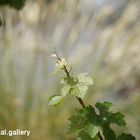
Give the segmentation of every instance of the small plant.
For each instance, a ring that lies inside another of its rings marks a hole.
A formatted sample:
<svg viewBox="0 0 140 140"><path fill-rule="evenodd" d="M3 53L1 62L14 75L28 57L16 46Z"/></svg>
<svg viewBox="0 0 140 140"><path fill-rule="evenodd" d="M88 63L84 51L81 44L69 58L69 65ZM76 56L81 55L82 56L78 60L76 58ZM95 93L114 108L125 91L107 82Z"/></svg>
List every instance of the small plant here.
<svg viewBox="0 0 140 140"><path fill-rule="evenodd" d="M121 127L127 126L126 125L126 123L124 119L124 115L120 112L114 112L110 110L113 105L112 103L108 102L97 102L94 107L90 105L86 106L83 101L83 99L87 92L89 85L93 85L93 81L91 77L86 73L81 73L75 76L72 72L72 68L68 62L63 58L60 58L60 57L57 52L55 52L50 55L56 60L56 73L58 70L62 70L65 72L66 76L62 78L60 82L63 86L61 90L61 94L50 97L49 101L49 105L55 106L62 102L66 96L71 95L75 96L82 107L83 108L77 109L76 110L76 114L72 115L69 119L68 130L68 134L71 133L76 132L77 134L77 140L135 140L135 137L130 134L122 133L120 135L116 135L114 131L110 126L111 124L115 124Z"/></svg>

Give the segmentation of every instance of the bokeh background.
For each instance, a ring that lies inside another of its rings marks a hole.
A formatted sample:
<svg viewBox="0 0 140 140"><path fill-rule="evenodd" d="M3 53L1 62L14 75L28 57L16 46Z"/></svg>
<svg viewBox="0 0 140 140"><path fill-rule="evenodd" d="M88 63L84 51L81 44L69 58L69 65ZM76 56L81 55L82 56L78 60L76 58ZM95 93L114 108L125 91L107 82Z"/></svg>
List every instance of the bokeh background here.
<svg viewBox="0 0 140 140"><path fill-rule="evenodd" d="M56 49L61 56L66 58L69 61L73 68L74 73L84 72L88 72L96 84L88 90L88 95L84 98L85 103L94 105L98 101L102 101L106 100L114 103L116 109L121 111L126 115L127 126L124 132L130 132L137 137L137 140L140 139L140 81L140 1L138 0L54 0L27 0L25 7L21 11L17 11L8 7L0 7L0 15L4 24L0 27L0 130L4 129L13 130L18 128L31 130L31 135L28 137L20 136L12 137L0 136L0 140L73 140L75 139L74 135L66 135L67 129L66 131L69 116L74 113L74 107L80 107L75 98L71 97L67 98L64 103L60 104L57 108L48 106L48 97L59 92L60 88L59 81L64 73L58 74L56 76L52 76L52 72L55 68L55 63L50 57L50 52ZM118 128L114 128L119 132Z"/></svg>

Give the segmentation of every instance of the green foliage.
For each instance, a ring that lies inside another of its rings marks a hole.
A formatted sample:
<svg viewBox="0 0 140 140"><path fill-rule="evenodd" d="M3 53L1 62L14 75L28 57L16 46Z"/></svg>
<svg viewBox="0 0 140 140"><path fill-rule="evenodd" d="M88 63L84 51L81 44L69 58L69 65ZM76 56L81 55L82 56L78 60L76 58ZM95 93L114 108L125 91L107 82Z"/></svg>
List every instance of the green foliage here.
<svg viewBox="0 0 140 140"><path fill-rule="evenodd" d="M131 140L135 139L132 135L123 133L119 136L117 137L114 131L110 126L110 124L115 124L119 126L124 126L126 125L123 114L119 112L114 113L111 111L109 111L111 106L112 106L112 103L108 102L102 102L104 103L99 102L97 103L96 103L95 107L91 106L91 105L81 109L77 110L76 111L76 115L74 115L69 119L70 121L68 128L68 133L76 132L79 134L76 136L82 140L86 138L86 139L93 140L99 138L99 133L102 129L103 132L102 133L104 136L105 140ZM100 113L96 113L95 108L96 107Z"/></svg>
<svg viewBox="0 0 140 140"><path fill-rule="evenodd" d="M65 59L61 59L58 55L54 53L53 52L52 57L57 59L56 63L57 71L61 69L66 73L66 77L62 78L63 79L59 82L64 86L61 88L61 95L52 96L50 99L49 104L55 106L59 104L65 97L66 96L70 94L76 96L79 102L82 106L82 109L76 109L76 114L72 115L69 119L68 131L68 135L70 133L76 132L77 134L77 140L135 140L135 137L130 134L127 134L123 133L118 136L117 135L110 125L115 124L120 127L125 127L126 125L125 118L124 120L124 115L120 112L114 112L110 109L113 105L113 104L109 102L97 102L94 106L88 105L90 106L85 106L82 99L83 99L87 92L89 86L93 84L93 82L90 76L89 77L87 73L81 73L75 76L71 74L71 70L68 69L68 67L71 67Z"/></svg>
<svg viewBox="0 0 140 140"><path fill-rule="evenodd" d="M135 137L130 134L128 134L122 133L120 136L119 135L117 140L135 140Z"/></svg>
<svg viewBox="0 0 140 140"><path fill-rule="evenodd" d="M55 106L60 103L63 99L63 96L59 95L55 95L51 97L50 96L50 100L49 105L51 105Z"/></svg>
<svg viewBox="0 0 140 140"><path fill-rule="evenodd" d="M83 131L80 131L77 137L77 140L98 140L98 136L97 136L93 138L90 137L87 132Z"/></svg>
<svg viewBox="0 0 140 140"><path fill-rule="evenodd" d="M87 92L88 88L88 86L92 85L93 83L92 79L86 74L88 73L81 73L77 75L75 79L73 76L68 77L64 77L61 81L60 83L64 85L63 86L61 89L61 95L58 96L61 97L62 100L63 98L64 97L69 94L70 94L74 95L83 99ZM56 105L55 102L57 102L58 103L62 102L61 101L61 100L58 102L56 100L56 96L52 96L50 99L50 101L49 105ZM59 68L59 69L62 68L62 67L64 65L60 64L63 65L60 67Z"/></svg>
<svg viewBox="0 0 140 140"><path fill-rule="evenodd" d="M24 6L25 2L25 0L0 0L0 6L3 6L7 5L18 10L19 10Z"/></svg>
<svg viewBox="0 0 140 140"><path fill-rule="evenodd" d="M87 92L88 88L88 86L92 85L93 83L92 79L90 78L92 77L87 76L87 73L81 73L79 74L78 74L76 78L77 78L77 83L72 86L71 89L71 93L74 95L79 97L83 99Z"/></svg>
<svg viewBox="0 0 140 140"><path fill-rule="evenodd" d="M125 126L126 124L125 120L124 119L124 115L120 112L114 113L111 111L110 110L111 106L112 108L112 103L108 102L101 103L99 102L97 103L95 104L97 105L95 105L97 109L98 109L100 113L99 117L101 118L100 122L104 123L102 124L106 124L111 125L109 124L114 123L119 126Z"/></svg>

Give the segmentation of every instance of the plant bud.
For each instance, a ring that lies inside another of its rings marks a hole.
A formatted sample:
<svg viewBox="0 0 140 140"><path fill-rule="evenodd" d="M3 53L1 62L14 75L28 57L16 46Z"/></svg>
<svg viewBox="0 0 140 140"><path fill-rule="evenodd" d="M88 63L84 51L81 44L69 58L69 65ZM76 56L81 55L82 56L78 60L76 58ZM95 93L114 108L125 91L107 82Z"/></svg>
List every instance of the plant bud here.
<svg viewBox="0 0 140 140"><path fill-rule="evenodd" d="M51 57L53 58L57 58L57 57L56 53L51 53Z"/></svg>

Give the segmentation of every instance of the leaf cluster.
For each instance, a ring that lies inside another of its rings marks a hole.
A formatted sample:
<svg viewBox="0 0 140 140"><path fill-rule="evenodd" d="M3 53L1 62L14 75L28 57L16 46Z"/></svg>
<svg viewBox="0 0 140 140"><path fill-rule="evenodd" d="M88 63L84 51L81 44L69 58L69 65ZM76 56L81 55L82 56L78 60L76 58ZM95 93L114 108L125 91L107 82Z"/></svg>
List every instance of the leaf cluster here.
<svg viewBox="0 0 140 140"><path fill-rule="evenodd" d="M50 98L49 106L50 105L56 105L60 103L66 96L70 94L78 97L82 99L83 99L87 92L88 88L88 86L89 86L93 84L93 82L90 76L89 77L87 73L81 73L79 74L75 77L70 75L69 77L64 77L61 81L60 83L64 86L61 89L61 95L55 95ZM63 64L63 60L58 67L59 69L62 68Z"/></svg>
<svg viewBox="0 0 140 140"><path fill-rule="evenodd" d="M130 134L123 133L118 136L116 135L114 131L110 126L110 124L115 124L121 127L125 127L126 123L124 119L124 115L120 112L113 112L109 109L112 107L112 103L108 102L102 102L104 103L98 102L97 102L95 106L96 107L94 107L90 105L84 108L76 110L76 114L69 118L70 122L68 126L68 133L77 132L77 140L100 140L100 136L101 134L104 139L105 140L135 140L135 137ZM98 110L98 114L97 112Z"/></svg>

